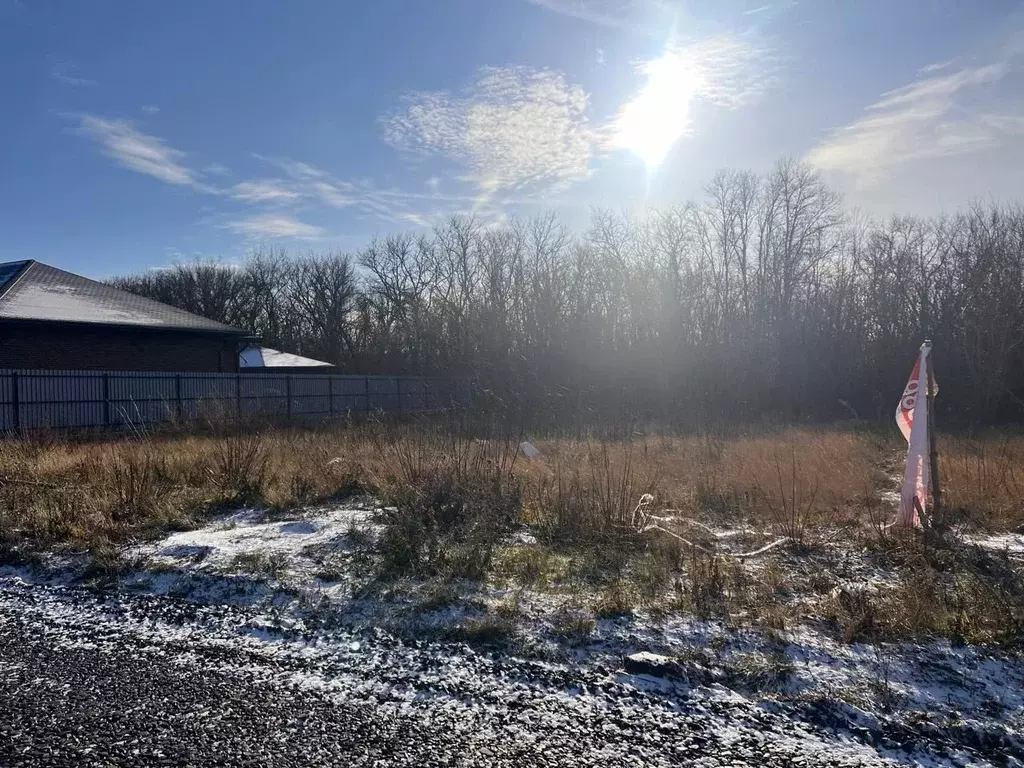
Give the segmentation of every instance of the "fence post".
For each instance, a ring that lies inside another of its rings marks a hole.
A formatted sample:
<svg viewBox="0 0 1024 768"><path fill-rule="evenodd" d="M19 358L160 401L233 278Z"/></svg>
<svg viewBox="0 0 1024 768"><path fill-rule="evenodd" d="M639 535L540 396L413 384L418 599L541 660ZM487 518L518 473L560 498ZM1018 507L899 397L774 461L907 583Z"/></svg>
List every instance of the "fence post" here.
<svg viewBox="0 0 1024 768"><path fill-rule="evenodd" d="M175 374L175 391L176 413L177 420L180 422L183 416L182 387L181 388L182 379L181 374Z"/></svg>
<svg viewBox="0 0 1024 768"><path fill-rule="evenodd" d="M369 376L365 376L364 379L365 407L366 412L369 413L371 409L370 398L370 381Z"/></svg>
<svg viewBox="0 0 1024 768"><path fill-rule="evenodd" d="M236 390L235 394L236 404L236 419L241 422L242 414L241 379L241 374L236 373Z"/></svg>
<svg viewBox="0 0 1024 768"><path fill-rule="evenodd" d="M429 393L429 385L428 380L425 376L423 379L423 391L424 389L423 408L426 413L430 410Z"/></svg>
<svg viewBox="0 0 1024 768"><path fill-rule="evenodd" d="M329 390L329 414L332 415L334 414L334 377L328 374Z"/></svg>
<svg viewBox="0 0 1024 768"><path fill-rule="evenodd" d="M15 431L20 431L21 426L20 411L19 374L15 371L10 374L11 381L12 403L12 425Z"/></svg>
<svg viewBox="0 0 1024 768"><path fill-rule="evenodd" d="M286 378L286 389L287 415L290 421L293 411L292 404L292 378L289 374Z"/></svg>
<svg viewBox="0 0 1024 768"><path fill-rule="evenodd" d="M397 413L401 415L402 411L401 377L401 376L396 376L395 380L396 384Z"/></svg>
<svg viewBox="0 0 1024 768"><path fill-rule="evenodd" d="M111 425L110 410L109 374L105 373L102 376L102 389L104 418L104 425L107 426Z"/></svg>

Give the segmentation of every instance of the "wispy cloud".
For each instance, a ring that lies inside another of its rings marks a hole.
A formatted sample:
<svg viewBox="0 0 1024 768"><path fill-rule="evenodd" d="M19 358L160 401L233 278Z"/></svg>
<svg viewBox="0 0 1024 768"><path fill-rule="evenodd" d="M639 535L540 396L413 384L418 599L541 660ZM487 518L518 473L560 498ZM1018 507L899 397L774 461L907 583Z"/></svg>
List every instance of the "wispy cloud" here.
<svg viewBox="0 0 1024 768"><path fill-rule="evenodd" d="M206 187L200 182L196 173L183 164L186 153L168 146L158 137L141 132L130 121L118 119L108 119L92 115L79 115L79 132L99 144L102 152L123 167L158 179L168 184L192 186L202 189Z"/></svg>
<svg viewBox="0 0 1024 768"><path fill-rule="evenodd" d="M928 74L943 70L949 67L958 60L954 58L943 61L930 64L922 67L918 70L918 74Z"/></svg>
<svg viewBox="0 0 1024 768"><path fill-rule="evenodd" d="M141 111L146 114L150 115L154 115L160 113L160 106L153 104L141 106Z"/></svg>
<svg viewBox="0 0 1024 768"><path fill-rule="evenodd" d="M323 229L288 216L273 214L265 214L228 222L223 226L236 233L253 239L266 238L314 239L323 236Z"/></svg>
<svg viewBox="0 0 1024 768"><path fill-rule="evenodd" d="M626 30L663 39L667 34L671 36L685 30L692 32L695 24L699 24L701 20L694 12L696 7L700 5L679 0L526 0L529 4L540 7L552 12L599 26ZM748 3L718 3L715 10L737 20L745 18L748 22L754 17L772 16L796 6L796 0L777 0L771 3L763 3L747 9L741 7Z"/></svg>
<svg viewBox="0 0 1024 768"><path fill-rule="evenodd" d="M229 190L230 196L238 200L254 203L272 203L294 201L301 196L285 182L278 180L257 180L241 182L237 184Z"/></svg>
<svg viewBox="0 0 1024 768"><path fill-rule="evenodd" d="M1020 111L1019 98L1004 98L998 87L1009 79L1019 86L1021 72L1016 69L1016 50L1009 50L992 63L964 66L950 72L948 62L925 69L923 77L908 85L883 94L877 102L867 107L865 116L833 132L808 154L808 159L823 169L844 174L861 187L871 186L893 174L901 167L917 162L964 155L999 146L1011 137L1024 135L1024 117Z"/></svg>
<svg viewBox="0 0 1024 768"><path fill-rule="evenodd" d="M70 62L56 62L51 67L49 71L50 78L70 86L79 87L97 86L97 81L93 79L82 76L78 70L77 66Z"/></svg>
<svg viewBox="0 0 1024 768"><path fill-rule="evenodd" d="M622 107L615 125L615 146L633 151L651 167L657 166L681 137L691 134L691 108L693 103L700 102L728 109L736 109L758 100L774 83L777 69L773 50L759 43L742 37L721 35L684 45L669 45L659 58L639 63L638 70L646 81L636 95Z"/></svg>
<svg viewBox="0 0 1024 768"><path fill-rule="evenodd" d="M75 132L93 141L103 154L122 167L172 185L190 188L220 203L207 209L212 213L230 200L250 210L240 213L207 216L205 222L248 237L309 239L322 236L322 229L296 218L296 214L319 207L346 210L358 217L421 226L445 212L473 210L475 198L377 187L369 180L346 180L337 178L328 171L301 161L253 156L276 169L276 176L244 179L233 184L206 182L212 176L227 177L231 170L218 163L207 163L201 172L188 163L188 154L170 145L161 137L145 133L130 120L86 114L64 115L76 123Z"/></svg>
<svg viewBox="0 0 1024 768"><path fill-rule="evenodd" d="M466 178L485 192L539 185L549 188L563 187L590 174L589 164L600 137L587 121L588 95L581 87L569 84L560 73L523 67L481 68L474 83L460 92L441 91L413 93L405 97L405 109L380 119L386 142L404 151L426 155L437 153L458 160L468 168Z"/></svg>
<svg viewBox="0 0 1024 768"><path fill-rule="evenodd" d="M272 165L288 177L286 182L274 182L293 192L297 203L322 205L341 210L350 210L356 214L393 222L408 221L410 216L418 216L420 212L414 204L427 199L428 195L419 195L392 189L379 189L367 180L355 181L338 179L326 170L307 163L287 158L272 158L256 155L257 159Z"/></svg>
<svg viewBox="0 0 1024 768"><path fill-rule="evenodd" d="M675 53L697 74L700 85L697 95L714 105L730 109L735 109L757 101L777 83L780 65L775 50L765 43L751 36L721 34L676 47Z"/></svg>
<svg viewBox="0 0 1024 768"><path fill-rule="evenodd" d="M560 14L587 21L601 26L620 27L627 25L632 17L638 12L643 3L633 0L528 0L529 3L542 7Z"/></svg>

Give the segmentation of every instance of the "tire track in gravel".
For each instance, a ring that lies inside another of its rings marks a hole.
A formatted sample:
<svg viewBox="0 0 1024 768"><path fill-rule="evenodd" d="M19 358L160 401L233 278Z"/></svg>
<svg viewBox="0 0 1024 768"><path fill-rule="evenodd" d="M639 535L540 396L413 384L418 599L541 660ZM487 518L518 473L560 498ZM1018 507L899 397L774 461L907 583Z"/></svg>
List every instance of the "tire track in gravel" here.
<svg viewBox="0 0 1024 768"><path fill-rule="evenodd" d="M422 766L656 766L679 765L868 766L892 764L861 743L721 691L719 696L697 695L675 686L621 676L616 670L529 662L456 645L408 643L377 631L278 640L254 637L250 617L243 609L194 605L183 601L34 585L0 577L0 765L9 766Z"/></svg>

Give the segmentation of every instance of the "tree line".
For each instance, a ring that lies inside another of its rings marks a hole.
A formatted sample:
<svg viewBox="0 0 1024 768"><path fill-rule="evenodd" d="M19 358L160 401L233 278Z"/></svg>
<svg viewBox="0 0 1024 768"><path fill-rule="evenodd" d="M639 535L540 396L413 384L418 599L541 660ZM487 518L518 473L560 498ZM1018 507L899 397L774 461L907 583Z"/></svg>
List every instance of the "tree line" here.
<svg viewBox="0 0 1024 768"><path fill-rule="evenodd" d="M848 211L815 170L796 161L782 161L768 174L722 170L707 185L703 201L636 214L594 210L587 230L573 234L552 214L492 227L472 218L453 218L424 234L399 233L376 239L359 252L293 254L259 248L237 267L198 262L112 280L116 286L252 332L268 346L332 362L345 372L471 376L488 398L542 418L596 413L668 420L696 426L726 420L890 419L922 339L934 340L939 416L952 425L1021 420L1024 410L1024 212L1020 205L972 204L957 214L930 218L899 216L877 222Z"/></svg>

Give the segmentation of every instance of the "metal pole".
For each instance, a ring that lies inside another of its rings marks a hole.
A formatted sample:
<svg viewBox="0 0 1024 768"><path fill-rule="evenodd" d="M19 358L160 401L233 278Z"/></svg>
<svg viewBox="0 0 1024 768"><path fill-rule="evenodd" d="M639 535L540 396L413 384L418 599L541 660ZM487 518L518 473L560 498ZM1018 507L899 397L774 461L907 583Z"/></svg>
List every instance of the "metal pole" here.
<svg viewBox="0 0 1024 768"><path fill-rule="evenodd" d="M426 377L423 378L424 400L424 404L423 411L429 411L430 406L429 399L429 385L428 381Z"/></svg>
<svg viewBox="0 0 1024 768"><path fill-rule="evenodd" d="M926 359L927 373L927 406L930 470L933 500L932 519L934 524L941 523L941 492L936 435L936 429L934 417L934 371L932 359L933 351L928 354Z"/></svg>
<svg viewBox="0 0 1024 768"><path fill-rule="evenodd" d="M334 415L334 377L329 375L328 377L329 387L329 414Z"/></svg>
<svg viewBox="0 0 1024 768"><path fill-rule="evenodd" d="M366 412L370 412L371 408L370 397L370 381L369 376L364 376L365 408Z"/></svg>
<svg viewBox="0 0 1024 768"><path fill-rule="evenodd" d="M19 373L13 371L10 375L11 381L12 403L12 425L15 431L20 431L21 424L20 413Z"/></svg>
<svg viewBox="0 0 1024 768"><path fill-rule="evenodd" d="M402 414L401 386L401 377L399 376L395 378L396 386L397 413Z"/></svg>
<svg viewBox="0 0 1024 768"><path fill-rule="evenodd" d="M241 381L241 375L236 372L236 390L235 394L236 404L236 418L241 422L242 412Z"/></svg>
<svg viewBox="0 0 1024 768"><path fill-rule="evenodd" d="M286 389L287 411L288 418L290 419L292 415L292 378L289 374L286 378Z"/></svg>
<svg viewBox="0 0 1024 768"><path fill-rule="evenodd" d="M183 413L182 390L181 384L182 380L181 374L176 374L175 379L175 390L176 410L176 414L178 421L182 420Z"/></svg>
<svg viewBox="0 0 1024 768"><path fill-rule="evenodd" d="M102 376L102 389L104 408L104 425L109 426L111 422L110 411L109 374L104 373Z"/></svg>

